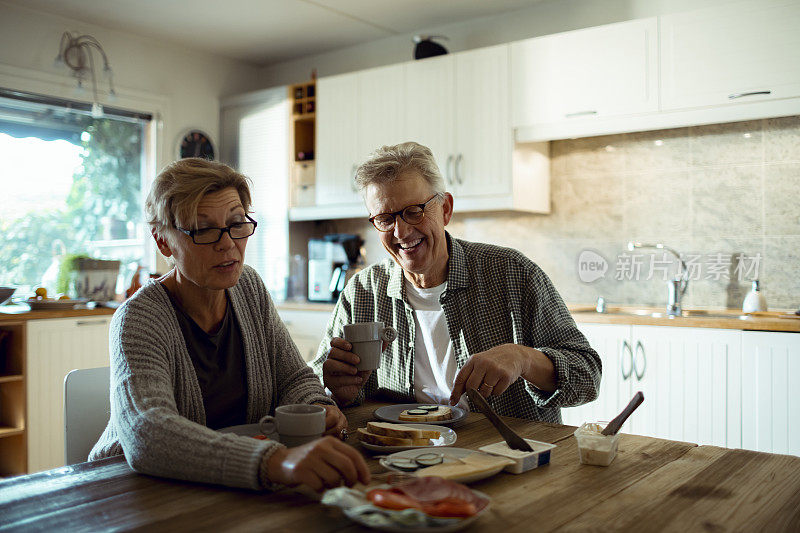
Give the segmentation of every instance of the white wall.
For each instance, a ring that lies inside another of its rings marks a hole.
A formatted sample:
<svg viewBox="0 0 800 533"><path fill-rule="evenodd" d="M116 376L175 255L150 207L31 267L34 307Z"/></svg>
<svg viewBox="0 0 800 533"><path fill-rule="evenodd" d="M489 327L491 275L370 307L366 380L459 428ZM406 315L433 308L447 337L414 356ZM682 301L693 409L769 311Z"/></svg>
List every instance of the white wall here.
<svg viewBox="0 0 800 533"><path fill-rule="evenodd" d="M177 141L181 132L190 127L198 127L207 131L219 145L219 101L221 97L253 90L264 86L258 81L260 69L224 58L211 56L172 44L104 28L74 20L9 5L0 1L0 86L11 89L24 90L79 100L91 99L89 94L78 95L74 92L75 82L66 71L57 69L54 64L63 31L87 33L97 38L106 52L114 72L114 79L119 97L116 102L103 102L113 106L127 108L150 107L141 111L159 110L163 119L163 127L159 132L162 138L157 169L175 158Z"/></svg>
<svg viewBox="0 0 800 533"><path fill-rule="evenodd" d="M412 60L414 43L410 40L415 33L434 35L446 35L450 40L441 41L450 52L455 52L499 44L555 33L668 13L686 11L702 7L731 3L731 0L545 0L528 8L460 23L420 29L416 32L390 37L364 44L306 57L266 67L262 74L267 86L283 85L309 80L311 70L316 69L319 77Z"/></svg>

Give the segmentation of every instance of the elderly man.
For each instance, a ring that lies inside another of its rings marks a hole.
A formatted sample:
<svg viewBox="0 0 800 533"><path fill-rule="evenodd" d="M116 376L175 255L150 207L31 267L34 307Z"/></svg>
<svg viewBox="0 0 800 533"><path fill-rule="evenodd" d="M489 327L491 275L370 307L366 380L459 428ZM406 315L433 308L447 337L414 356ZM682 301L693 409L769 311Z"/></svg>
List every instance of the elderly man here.
<svg viewBox="0 0 800 533"><path fill-rule="evenodd" d="M362 270L347 284L334 310L313 366L338 405L348 405L368 397L400 402L467 404L466 388L476 388L500 414L560 423L560 407L575 406L597 398L601 373L601 361L579 330L549 278L536 264L514 249L456 239L444 231L453 213L453 197L444 190L444 181L429 149L413 142L380 148L358 169L356 180L363 193L371 221L393 261L386 260ZM377 320L396 327L398 339L383 353L379 370L359 372L355 365L359 360L342 334L344 324Z"/></svg>

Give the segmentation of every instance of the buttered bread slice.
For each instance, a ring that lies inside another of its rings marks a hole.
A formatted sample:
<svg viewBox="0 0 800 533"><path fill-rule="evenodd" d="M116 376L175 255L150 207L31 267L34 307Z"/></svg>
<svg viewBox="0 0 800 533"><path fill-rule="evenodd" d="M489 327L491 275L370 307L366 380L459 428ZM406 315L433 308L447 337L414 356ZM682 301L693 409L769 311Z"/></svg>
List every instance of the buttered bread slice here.
<svg viewBox="0 0 800 533"><path fill-rule="evenodd" d="M441 432L433 430L426 430L414 428L402 424L398 424L382 422L367 422L367 429L370 433L378 435L383 435L392 437L418 439L438 439Z"/></svg>
<svg viewBox="0 0 800 533"><path fill-rule="evenodd" d="M418 409L411 409L402 411L398 416L398 419L402 421L413 422L427 422L443 420L448 420L452 418L452 411L450 407L445 405L440 405L435 409L428 410Z"/></svg>

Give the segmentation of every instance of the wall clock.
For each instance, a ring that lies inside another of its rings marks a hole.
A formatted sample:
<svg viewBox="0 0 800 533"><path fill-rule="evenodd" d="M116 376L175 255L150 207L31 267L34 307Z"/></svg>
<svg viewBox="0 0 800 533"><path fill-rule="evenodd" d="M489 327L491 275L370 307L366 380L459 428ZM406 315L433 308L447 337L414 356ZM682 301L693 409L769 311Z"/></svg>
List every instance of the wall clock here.
<svg viewBox="0 0 800 533"><path fill-rule="evenodd" d="M211 160L214 160L216 155L214 144L208 134L198 129L190 129L181 136L178 143L178 153L179 159L190 157L198 157Z"/></svg>

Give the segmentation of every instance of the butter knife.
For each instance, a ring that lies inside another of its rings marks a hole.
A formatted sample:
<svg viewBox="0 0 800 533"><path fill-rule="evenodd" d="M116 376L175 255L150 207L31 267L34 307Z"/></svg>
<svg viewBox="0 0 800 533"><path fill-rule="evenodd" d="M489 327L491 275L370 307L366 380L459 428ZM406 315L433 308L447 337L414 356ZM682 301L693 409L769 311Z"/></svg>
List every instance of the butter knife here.
<svg viewBox="0 0 800 533"><path fill-rule="evenodd" d="M470 388L466 392L469 398L495 427L504 439L510 448L522 451L530 452L534 451L527 442L504 423L491 407L476 389Z"/></svg>

